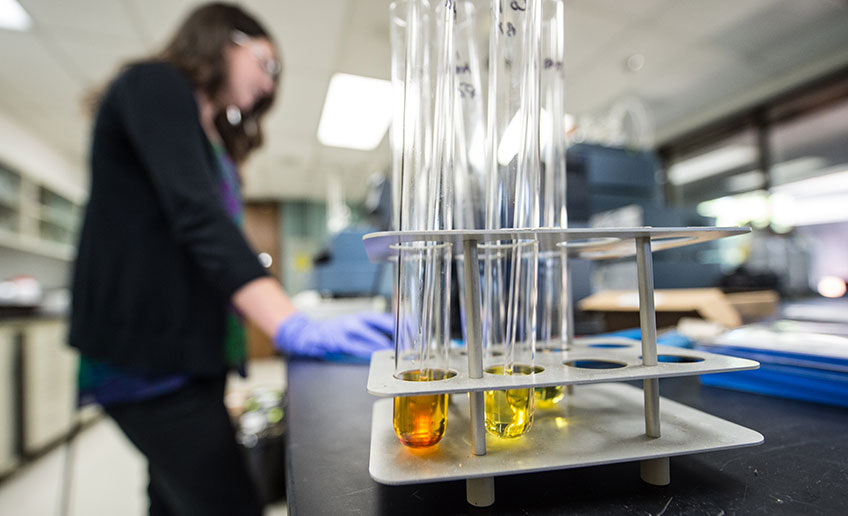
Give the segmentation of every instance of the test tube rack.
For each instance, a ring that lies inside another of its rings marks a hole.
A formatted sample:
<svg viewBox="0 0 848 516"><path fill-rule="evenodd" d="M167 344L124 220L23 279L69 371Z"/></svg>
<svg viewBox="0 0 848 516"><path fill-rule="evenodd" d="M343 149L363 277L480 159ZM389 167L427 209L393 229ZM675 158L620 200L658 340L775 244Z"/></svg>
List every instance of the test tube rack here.
<svg viewBox="0 0 848 516"><path fill-rule="evenodd" d="M386 398L374 402L369 471L376 482L395 485L466 479L468 503L486 507L494 502L494 476L638 461L642 480L658 486L670 483L669 457L757 445L764 441L760 433L659 396L659 378L756 369L760 365L755 361L693 350L658 346L654 297L652 252L747 233L750 228L695 227L675 228L640 227L605 229L564 229L560 228L382 232L369 234L362 238L371 261L386 261L397 254L395 245L416 242L448 242L463 253L467 349L453 351L451 367L457 374L444 380L429 382L408 382L395 378L393 351L373 353L367 387L369 394ZM484 242L536 240L540 252L563 249L568 257L596 260L636 256L641 339L608 338L576 339L561 351L537 353L534 365L542 369L536 374L507 376L484 373L483 363L478 245ZM487 438L484 424L483 393L490 390L544 387L554 385L579 386L558 409L537 411L532 431L517 439ZM392 397L438 393L468 393L469 403L458 403L454 395L450 404L447 431L432 453L414 454L396 439L392 425ZM580 364L603 362L610 368L584 368ZM643 380L643 390L619 382Z"/></svg>

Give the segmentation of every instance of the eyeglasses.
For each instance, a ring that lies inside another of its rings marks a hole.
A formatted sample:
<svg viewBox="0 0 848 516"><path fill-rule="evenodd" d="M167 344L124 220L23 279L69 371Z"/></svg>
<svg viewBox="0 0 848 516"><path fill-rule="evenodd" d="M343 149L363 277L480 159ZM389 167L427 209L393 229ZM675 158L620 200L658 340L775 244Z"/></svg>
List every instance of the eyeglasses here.
<svg viewBox="0 0 848 516"><path fill-rule="evenodd" d="M233 30L230 37L231 41L237 45L247 48L254 59L256 59L265 72L274 80L277 81L282 70L282 66L279 61L266 53L265 49L252 43L252 38L243 32L238 30Z"/></svg>

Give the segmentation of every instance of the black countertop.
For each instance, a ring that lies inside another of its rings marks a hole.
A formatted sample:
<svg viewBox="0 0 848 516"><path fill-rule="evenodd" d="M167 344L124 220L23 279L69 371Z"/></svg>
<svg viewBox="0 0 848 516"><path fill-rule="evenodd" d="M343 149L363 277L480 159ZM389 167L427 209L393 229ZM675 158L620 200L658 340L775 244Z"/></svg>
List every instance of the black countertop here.
<svg viewBox="0 0 848 516"><path fill-rule="evenodd" d="M761 446L671 458L671 485L660 488L640 481L638 462L530 474L495 477L495 505L481 509L467 504L464 480L404 486L384 486L372 480L368 472L372 404L378 399L365 392L368 366L295 360L288 365L288 397L287 486L290 513L294 515L418 515L500 514L543 515L576 514L794 514L848 514L848 416L846 409L773 398L703 386L693 377L660 380L660 395L756 430L766 437Z"/></svg>
<svg viewBox="0 0 848 516"><path fill-rule="evenodd" d="M37 307L22 307L0 306L0 324L16 324L47 320L66 319L70 316L68 310L58 311L43 310Z"/></svg>

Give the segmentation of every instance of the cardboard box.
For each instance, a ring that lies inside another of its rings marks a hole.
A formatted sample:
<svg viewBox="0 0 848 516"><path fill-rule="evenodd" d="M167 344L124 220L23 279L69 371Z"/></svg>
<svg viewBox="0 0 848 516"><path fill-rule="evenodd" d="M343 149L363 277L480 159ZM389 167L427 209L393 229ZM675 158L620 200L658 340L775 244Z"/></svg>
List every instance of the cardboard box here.
<svg viewBox="0 0 848 516"><path fill-rule="evenodd" d="M718 288L704 288L702 289L655 289L655 308L658 328L675 326L681 317L696 317L720 324L727 328L735 328L748 321L770 315L777 308L778 294L771 291L750 292L734 294L725 294ZM607 331L611 331L639 326L639 299L637 291L605 291L594 294L578 302L578 309L585 311L593 311L602 313Z"/></svg>
<svg viewBox="0 0 848 516"><path fill-rule="evenodd" d="M756 291L729 293L723 294L740 315L744 323L754 322L774 315L777 311L780 298L778 292L771 290Z"/></svg>

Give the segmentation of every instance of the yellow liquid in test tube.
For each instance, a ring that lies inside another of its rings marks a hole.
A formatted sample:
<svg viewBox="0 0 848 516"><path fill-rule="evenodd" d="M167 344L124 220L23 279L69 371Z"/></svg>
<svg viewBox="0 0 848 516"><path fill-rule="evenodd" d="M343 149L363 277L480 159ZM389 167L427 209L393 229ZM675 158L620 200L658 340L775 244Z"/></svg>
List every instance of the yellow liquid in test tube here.
<svg viewBox="0 0 848 516"><path fill-rule="evenodd" d="M534 394L534 388L488 391L484 392L485 426L488 431L502 438L513 438L518 437L529 431L532 426L535 411ZM503 374L503 366L487 368L487 372L497 374ZM522 369L516 366L514 370L518 373L523 373Z"/></svg>
<svg viewBox="0 0 848 516"><path fill-rule="evenodd" d="M432 446L438 443L444 435L446 427L448 394L433 394L429 395L394 397L393 409L393 425L396 435L404 446L416 448ZM438 369L424 369L404 372L399 375L400 379L408 381L425 381L440 380L447 377L446 372Z"/></svg>
<svg viewBox="0 0 848 516"><path fill-rule="evenodd" d="M565 390L564 386L550 386L546 387L535 388L535 400L538 407L543 408L550 408L554 406L565 397Z"/></svg>

